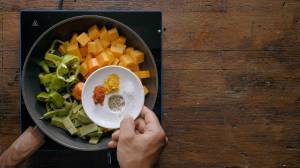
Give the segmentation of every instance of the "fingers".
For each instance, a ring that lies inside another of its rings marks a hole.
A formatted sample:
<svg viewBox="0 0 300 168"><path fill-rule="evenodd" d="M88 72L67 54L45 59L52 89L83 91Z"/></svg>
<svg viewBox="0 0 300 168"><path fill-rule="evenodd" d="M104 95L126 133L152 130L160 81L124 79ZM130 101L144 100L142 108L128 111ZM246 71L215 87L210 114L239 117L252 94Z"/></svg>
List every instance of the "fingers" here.
<svg viewBox="0 0 300 168"><path fill-rule="evenodd" d="M145 123L147 124L151 123L152 124L160 124L157 117L156 117L155 113L148 108L148 107L145 106L142 108L141 117L145 119Z"/></svg>
<svg viewBox="0 0 300 168"><path fill-rule="evenodd" d="M120 127L119 139L124 138L122 139L127 139L132 138L135 134L135 124L133 119L129 114L128 116L124 116L126 117L122 120Z"/></svg>
<svg viewBox="0 0 300 168"><path fill-rule="evenodd" d="M140 133L144 133L145 128L146 124L145 125L145 120L141 118L139 118L135 120L135 129Z"/></svg>
<svg viewBox="0 0 300 168"><path fill-rule="evenodd" d="M115 141L111 141L108 143L108 147L111 148L116 148L117 146L117 142Z"/></svg>
<svg viewBox="0 0 300 168"><path fill-rule="evenodd" d="M120 130L116 130L112 135L112 141L116 141L117 142L119 140Z"/></svg>

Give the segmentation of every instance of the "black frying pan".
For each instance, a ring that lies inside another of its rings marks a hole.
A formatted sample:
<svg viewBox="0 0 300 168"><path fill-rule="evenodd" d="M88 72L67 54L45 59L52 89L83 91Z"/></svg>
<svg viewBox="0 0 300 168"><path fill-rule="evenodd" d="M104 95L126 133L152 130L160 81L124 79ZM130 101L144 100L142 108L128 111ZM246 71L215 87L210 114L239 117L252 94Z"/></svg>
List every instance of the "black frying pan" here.
<svg viewBox="0 0 300 168"><path fill-rule="evenodd" d="M22 82L22 91L25 104L30 115L33 120L42 133L43 133L58 143L73 149L85 151L93 151L107 149L107 143L110 139L109 136L102 138L101 142L96 145L92 145L85 141L79 138L70 136L68 133L61 129L53 126L47 121L40 120L40 118L45 111L44 105L38 102L35 97L44 88L40 85L38 75L42 71L38 65L38 62L42 60L46 51L48 50L53 40L58 39L65 41L70 39L73 33L87 32L88 28L95 24L99 26L104 25L109 28L113 27L117 27L119 33L127 38L127 45L143 51L145 54L145 61L140 68L145 69L149 69L152 76L144 81L145 85L149 88L150 91L145 100L145 105L152 109L153 109L157 97L158 85L158 80L156 64L149 48L137 33L124 24L113 19L101 16L93 15L84 15L70 18L62 21L54 25L44 32L35 42L31 48L27 56L23 67Z"/></svg>

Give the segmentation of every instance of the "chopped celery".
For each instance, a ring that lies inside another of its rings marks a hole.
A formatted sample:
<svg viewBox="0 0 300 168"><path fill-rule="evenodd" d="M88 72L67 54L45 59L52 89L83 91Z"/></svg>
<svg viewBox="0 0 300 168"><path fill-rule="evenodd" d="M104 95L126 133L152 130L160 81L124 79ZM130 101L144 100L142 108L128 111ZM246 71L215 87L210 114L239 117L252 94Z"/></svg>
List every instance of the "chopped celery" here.
<svg viewBox="0 0 300 168"><path fill-rule="evenodd" d="M64 128L67 129L70 134L73 135L76 133L77 133L77 129L76 128L72 122L69 117L66 117L63 121Z"/></svg>
<svg viewBox="0 0 300 168"><path fill-rule="evenodd" d="M83 110L84 109L80 110L81 111L77 112L77 119L84 124L88 124L93 122L86 116L86 115Z"/></svg>
<svg viewBox="0 0 300 168"><path fill-rule="evenodd" d="M92 144L97 144L100 138L100 136L94 136L90 138L89 143Z"/></svg>
<svg viewBox="0 0 300 168"><path fill-rule="evenodd" d="M44 113L42 117L40 118L43 119L48 119L54 116L54 115L59 116L64 116L68 115L69 111L69 109L63 108L62 109L58 109Z"/></svg>
<svg viewBox="0 0 300 168"><path fill-rule="evenodd" d="M98 130L98 128L96 124L92 123L87 125L86 125L79 128L79 132L80 136L84 136L90 133Z"/></svg>
<svg viewBox="0 0 300 168"><path fill-rule="evenodd" d="M103 133L101 127L98 127L97 131L89 133L90 134L87 134L88 137L92 137L96 136L101 137L101 136Z"/></svg>
<svg viewBox="0 0 300 168"><path fill-rule="evenodd" d="M75 119L71 121L73 122L73 123L76 128L81 126L82 125L81 122L80 122L76 119Z"/></svg>
<svg viewBox="0 0 300 168"><path fill-rule="evenodd" d="M51 124L57 127L65 129L63 122L64 118L65 117L61 117L53 116L51 120Z"/></svg>

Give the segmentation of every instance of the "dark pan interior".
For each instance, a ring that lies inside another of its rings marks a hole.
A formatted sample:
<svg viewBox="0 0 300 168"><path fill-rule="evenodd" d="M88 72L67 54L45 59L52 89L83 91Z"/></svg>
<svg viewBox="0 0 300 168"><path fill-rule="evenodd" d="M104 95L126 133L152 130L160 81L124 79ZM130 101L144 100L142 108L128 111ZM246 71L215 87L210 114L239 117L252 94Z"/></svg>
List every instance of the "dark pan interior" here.
<svg viewBox="0 0 300 168"><path fill-rule="evenodd" d="M144 84L149 88L150 92L145 99L145 105L153 109L156 100L158 84L157 71L155 63L150 50L143 40L131 29L125 25L112 19L95 15L85 15L71 18L62 21L51 27L38 38L33 45L28 54L23 68L22 85L22 89L24 101L30 115L40 129L53 140L65 146L79 150L90 151L106 149L106 145L110 138L109 136L104 137L99 144L95 145L88 144L88 142L76 137L72 137L62 129L51 126L49 121L44 121L39 119L45 111L44 105L36 100L35 96L43 89L39 82L38 75L41 71L37 63L42 60L46 51L50 46L53 40L58 39L65 41L70 39L73 33L87 32L88 28L94 24L100 26L104 25L109 28L113 27L117 27L119 33L127 38L127 45L143 51L145 54L145 61L142 65L142 69L149 69L151 74L151 78L144 81Z"/></svg>

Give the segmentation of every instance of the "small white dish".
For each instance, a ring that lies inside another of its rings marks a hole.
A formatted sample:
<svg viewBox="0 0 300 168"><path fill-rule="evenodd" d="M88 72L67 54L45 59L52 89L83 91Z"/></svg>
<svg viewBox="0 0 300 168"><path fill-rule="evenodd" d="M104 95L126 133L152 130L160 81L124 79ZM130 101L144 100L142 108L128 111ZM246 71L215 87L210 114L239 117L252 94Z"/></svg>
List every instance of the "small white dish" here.
<svg viewBox="0 0 300 168"><path fill-rule="evenodd" d="M83 107L88 117L96 124L102 127L107 128L115 129L120 127L120 123L126 115L131 115L134 119L137 118L141 111L144 104L144 91L143 86L140 80L134 73L127 69L119 66L107 66L97 70L90 75L84 84L81 98ZM101 85L103 86L109 75L114 74L112 73L119 75L119 91L106 95L104 99L103 105L95 104L93 97L95 87ZM115 95L119 95L123 97L125 104L120 111L114 111L109 107L108 102L110 97Z"/></svg>

